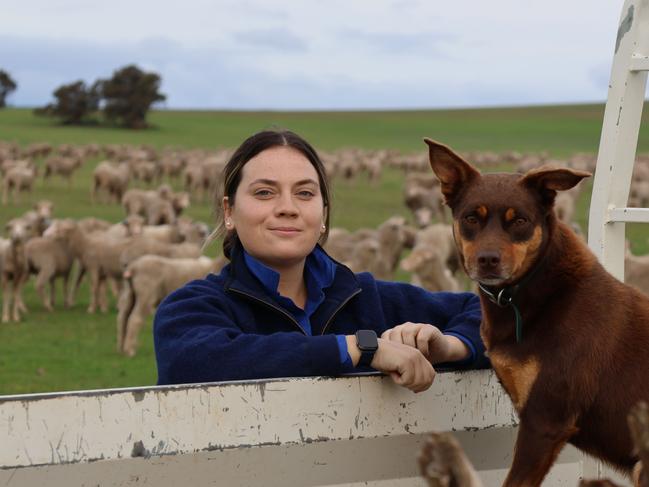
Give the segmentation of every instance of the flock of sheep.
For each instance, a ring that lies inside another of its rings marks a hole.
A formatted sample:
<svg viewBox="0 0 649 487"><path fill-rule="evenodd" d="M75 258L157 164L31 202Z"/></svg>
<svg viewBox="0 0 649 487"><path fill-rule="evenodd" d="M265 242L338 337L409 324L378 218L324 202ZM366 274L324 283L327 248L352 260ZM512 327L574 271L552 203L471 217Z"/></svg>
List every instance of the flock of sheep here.
<svg viewBox="0 0 649 487"><path fill-rule="evenodd" d="M222 257L213 259L202 255L202 244L209 231L208 225L182 215L191 202L209 201L231 151L178 150L116 145L52 146L43 142L22 148L15 144L0 142L0 169L3 205L15 202L24 193L31 193L35 178L42 172L44 180L56 175L70 182L77 170L89 161L103 156L106 160L97 163L92 173L91 199L98 204L122 205L124 220L114 223L92 217L80 219L54 219L54 206L50 201L38 200L30 211L6 223L6 238L0 238L0 278L2 290L2 322L19 321L26 310L22 297L23 288L30 276L35 275L35 287L46 309L54 310L54 281L63 280L64 306L71 307L83 277L88 276L90 292L88 312L108 311L108 290L117 297L116 347L119 352L131 356L137 352L139 331L164 296L188 281L219 270L227 261ZM364 228L354 231L333 227L325 248L333 257L356 271L370 271L379 279L394 279L399 266L411 275L412 282L431 290L461 290L470 286L462 276L447 211L444 207L438 181L430 172L426 152L405 155L389 150L346 149L321 155L331 177L349 179L367 177L372 184L379 183L384 168L391 167L404 171L403 202L412 214L411 223L401 216L393 216L375 228ZM499 164L507 164L521 172L545 163L553 162L593 172L595 164L594 155L578 154L564 161L552 161L544 154L535 154L476 152L463 155L482 169ZM630 252L627 256L627 281L649 293L649 256L633 256ZM649 201L649 159L639 158L630 199L633 204L646 206ZM579 195L579 185L575 190L559 193L555 209L561 219L573 225L575 202ZM130 188L135 180L155 189ZM176 193L167 183L173 181L184 190ZM73 282L69 283L74 268L78 269Z"/></svg>
<svg viewBox="0 0 649 487"><path fill-rule="evenodd" d="M35 144L24 149L12 144L2 144L0 148L0 172L2 176L3 201L14 203L21 193L31 192L35 179L42 170L44 180L56 175L71 181L76 171L90 159L103 155L108 159L98 163L92 172L91 198L94 203L122 205L125 216L120 222L114 223L92 217L78 219L53 219L54 206L50 201L38 200L33 209L6 223L6 238L0 239L0 274L3 301L2 322L19 321L26 310L22 297L23 288L30 276L35 275L35 287L46 309L53 310L55 282L60 279L63 283L65 307L71 306L84 276L88 276L90 292L88 312L108 311L107 289L112 290L118 301L117 349L131 356L136 352L138 330L164 296L187 281L219 270L224 264L223 259L212 259L202 256L202 243L210 231L206 224L181 215L190 203L189 194L202 198L210 192L229 153L209 155L202 151L172 151L159 153L149 148L135 148L124 146L61 146L55 149L45 144ZM167 184L160 184L165 176L168 181L181 178L186 191L176 192ZM149 185L157 183L157 189L128 188L137 179ZM73 284L68 285L74 268L78 269Z"/></svg>

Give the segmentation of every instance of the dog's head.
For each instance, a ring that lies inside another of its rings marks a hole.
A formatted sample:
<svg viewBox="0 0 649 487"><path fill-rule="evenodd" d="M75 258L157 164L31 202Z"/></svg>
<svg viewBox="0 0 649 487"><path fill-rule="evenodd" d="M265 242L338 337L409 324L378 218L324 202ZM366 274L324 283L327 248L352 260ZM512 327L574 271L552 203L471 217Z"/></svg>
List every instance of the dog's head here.
<svg viewBox="0 0 649 487"><path fill-rule="evenodd" d="M471 279L485 285L500 287L515 283L531 270L543 251L545 243L556 222L553 210L554 201L557 191L570 189L591 174L583 171L546 166L531 170L524 174L482 174L474 167L445 145L424 138L428 146L431 167L441 183L441 188L446 203L452 210L454 222L454 235L463 266Z"/></svg>

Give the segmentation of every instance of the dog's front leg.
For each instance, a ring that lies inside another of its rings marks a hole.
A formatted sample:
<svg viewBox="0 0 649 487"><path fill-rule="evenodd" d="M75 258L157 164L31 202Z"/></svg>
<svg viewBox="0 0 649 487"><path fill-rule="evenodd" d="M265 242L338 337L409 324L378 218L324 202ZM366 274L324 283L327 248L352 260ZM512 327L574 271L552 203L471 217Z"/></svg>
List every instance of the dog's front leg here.
<svg viewBox="0 0 649 487"><path fill-rule="evenodd" d="M523 416L519 427L512 466L503 485L507 487L535 487L540 486L544 478L560 452L566 443L577 431L574 421L561 424L554 422L543 422L540 417L532 421L526 421Z"/></svg>

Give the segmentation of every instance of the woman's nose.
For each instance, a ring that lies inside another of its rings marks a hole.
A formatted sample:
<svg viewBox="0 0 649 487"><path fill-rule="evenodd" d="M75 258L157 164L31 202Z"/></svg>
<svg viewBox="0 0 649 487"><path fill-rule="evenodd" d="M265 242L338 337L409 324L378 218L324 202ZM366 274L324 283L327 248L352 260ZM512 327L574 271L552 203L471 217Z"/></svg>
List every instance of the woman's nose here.
<svg viewBox="0 0 649 487"><path fill-rule="evenodd" d="M277 204L275 208L276 214L281 215L296 215L298 212L294 199L290 193L283 193L277 200Z"/></svg>

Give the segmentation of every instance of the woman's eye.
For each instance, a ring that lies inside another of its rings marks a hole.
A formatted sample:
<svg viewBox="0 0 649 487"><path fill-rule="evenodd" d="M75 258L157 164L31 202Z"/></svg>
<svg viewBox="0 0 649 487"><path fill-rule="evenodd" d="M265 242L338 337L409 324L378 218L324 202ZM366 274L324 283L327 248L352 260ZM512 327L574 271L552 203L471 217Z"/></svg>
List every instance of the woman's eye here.
<svg viewBox="0 0 649 487"><path fill-rule="evenodd" d="M303 190L298 192L298 195L302 197L309 198L314 196L314 194L312 191L308 190Z"/></svg>
<svg viewBox="0 0 649 487"><path fill-rule="evenodd" d="M266 197L264 196L269 196L273 193L269 190L265 189L262 189L255 191L254 195L257 196Z"/></svg>

